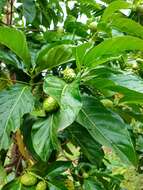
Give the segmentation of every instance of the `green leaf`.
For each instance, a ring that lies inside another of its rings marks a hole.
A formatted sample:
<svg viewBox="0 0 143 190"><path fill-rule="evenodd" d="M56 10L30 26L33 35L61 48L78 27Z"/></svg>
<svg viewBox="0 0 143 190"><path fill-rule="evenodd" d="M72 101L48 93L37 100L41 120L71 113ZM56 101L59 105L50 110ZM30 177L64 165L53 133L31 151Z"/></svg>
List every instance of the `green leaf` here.
<svg viewBox="0 0 143 190"><path fill-rule="evenodd" d="M32 127L32 133L31 133L33 145L34 148L36 153L38 154L42 161L47 161L52 151L58 149L58 143L57 134L56 132L57 126L55 122L55 115L53 114L46 119L40 119L36 121Z"/></svg>
<svg viewBox="0 0 143 190"><path fill-rule="evenodd" d="M51 182L48 183L49 190L68 190L65 186L58 181L54 180L51 184Z"/></svg>
<svg viewBox="0 0 143 190"><path fill-rule="evenodd" d="M29 114L25 114L27 115L24 115L23 119L23 123L21 125L20 129L22 133L23 137L23 141L27 149L32 155L32 156L35 160L39 160L41 161L40 157L37 155L35 150L34 149L31 135L32 127L37 120L38 119L34 117Z"/></svg>
<svg viewBox="0 0 143 190"><path fill-rule="evenodd" d="M93 44L88 42L89 43L85 43L79 46L78 46L74 49L75 51L76 63L79 70L80 70L82 65L83 65L84 61L84 57L88 51L92 48Z"/></svg>
<svg viewBox="0 0 143 190"><path fill-rule="evenodd" d="M2 27L1 25L0 30L0 43L6 46L11 50L19 57L23 60L26 66L29 67L31 62L31 60L25 36L22 31L20 31L14 28L6 27Z"/></svg>
<svg viewBox="0 0 143 190"><path fill-rule="evenodd" d="M18 85L18 84L13 86L8 90L7 90L0 92L0 124L1 122L0 129L0 149L6 149L9 147L10 141L10 136L11 132L15 132L18 127L19 129L20 125L20 121L23 115L27 113L31 112L34 106L34 102L33 97L28 86L22 85Z"/></svg>
<svg viewBox="0 0 143 190"><path fill-rule="evenodd" d="M122 37L117 37L106 40L100 43L100 44L93 48L88 52L87 53L84 58L84 64L89 67L94 67L99 64L106 62L112 59L116 59L114 58L118 56L122 53L124 53L127 51L133 51L138 50L143 51L143 40L140 39L135 37L129 36L120 36Z"/></svg>
<svg viewBox="0 0 143 190"><path fill-rule="evenodd" d="M72 167L72 163L69 161L57 161L53 163L48 167L47 172L47 177L51 179L57 177L63 173L67 170L70 169L71 165Z"/></svg>
<svg viewBox="0 0 143 190"><path fill-rule="evenodd" d="M36 10L35 1L33 0L22 0L23 4L23 15L25 16L26 20L28 23L32 23L36 15Z"/></svg>
<svg viewBox="0 0 143 190"><path fill-rule="evenodd" d="M143 39L143 26L136 22L132 20L127 18L122 18L116 17L112 20L111 25L112 27L122 32L126 32L124 33L135 36Z"/></svg>
<svg viewBox="0 0 143 190"><path fill-rule="evenodd" d="M81 150L86 157L92 164L100 166L101 163L104 156L104 154L100 144L92 137L86 129L77 123L75 121L68 129L69 134L70 132L71 139L75 141L76 142L79 147L80 145Z"/></svg>
<svg viewBox="0 0 143 190"><path fill-rule="evenodd" d="M81 106L81 101L79 89L79 81L75 80L75 81L69 84L66 83L61 79L57 77L53 76L47 76L45 79L44 86L43 88L45 93L55 98L58 102L60 106L60 112L58 116L58 122L57 122L59 127L57 128L60 130L62 130L68 126L74 121L80 110L82 105Z"/></svg>
<svg viewBox="0 0 143 190"><path fill-rule="evenodd" d="M115 1L110 4L109 5L105 10L102 16L101 21L108 22L108 19L113 16L113 14L117 11L118 11L122 9L127 9L131 8L131 4L128 3L122 0L118 0L116 1Z"/></svg>
<svg viewBox="0 0 143 190"><path fill-rule="evenodd" d="M5 170L3 166L1 164L0 162L0 190L1 188L5 183L7 179L7 175Z"/></svg>
<svg viewBox="0 0 143 190"><path fill-rule="evenodd" d="M0 49L0 60L4 62L6 64L10 64L21 69L22 68L23 70L24 66L17 58L15 54L7 50L4 50Z"/></svg>
<svg viewBox="0 0 143 190"><path fill-rule="evenodd" d="M53 47L50 45L48 46L40 53L40 56L37 60L37 61L36 65L37 69L38 72L43 70L46 69L50 69L57 66L71 61L75 59L73 57L73 53L72 46L70 45L58 45L54 47Z"/></svg>
<svg viewBox="0 0 143 190"><path fill-rule="evenodd" d="M19 182L21 181L17 179L16 181L16 179L6 184L2 189L3 190L36 190L36 187L35 186L29 187L24 186Z"/></svg>
<svg viewBox="0 0 143 190"><path fill-rule="evenodd" d="M87 96L86 96L82 98L83 106L77 118L77 122L88 130L89 134L96 140L101 144L112 148L118 155L123 161L129 164L137 165L137 159L135 151L126 125L120 117L119 115L106 109L95 98Z"/></svg>
<svg viewBox="0 0 143 190"><path fill-rule="evenodd" d="M100 67L98 68L97 68L88 73L88 74L85 78L84 84L88 85L92 88L96 88L102 91L103 90L110 90L112 91L121 93L123 96L120 101L120 102L129 103L135 103L133 104L143 103L143 80L138 76L131 72L124 71L124 72L120 70L116 71L107 67Z"/></svg>
<svg viewBox="0 0 143 190"><path fill-rule="evenodd" d="M104 188L105 187L101 186L102 185L97 182L93 180L87 179L86 181L85 179L83 186L83 190L88 190L86 189L90 190L94 190L92 189L97 190L104 190Z"/></svg>
<svg viewBox="0 0 143 190"><path fill-rule="evenodd" d="M1 0L0 3L0 14L1 14L4 7L7 2L7 0Z"/></svg>

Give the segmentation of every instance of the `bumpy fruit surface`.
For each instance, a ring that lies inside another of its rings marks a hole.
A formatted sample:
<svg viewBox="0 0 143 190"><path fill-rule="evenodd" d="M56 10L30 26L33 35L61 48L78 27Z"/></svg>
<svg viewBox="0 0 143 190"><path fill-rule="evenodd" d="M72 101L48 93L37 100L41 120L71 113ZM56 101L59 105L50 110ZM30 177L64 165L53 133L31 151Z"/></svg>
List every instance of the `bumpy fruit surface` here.
<svg viewBox="0 0 143 190"><path fill-rule="evenodd" d="M37 178L34 176L28 173L27 173L22 176L21 177L21 183L26 186L32 186L36 184L37 182Z"/></svg>
<svg viewBox="0 0 143 190"><path fill-rule="evenodd" d="M143 15L143 5L139 5L136 9L137 12L141 15Z"/></svg>
<svg viewBox="0 0 143 190"><path fill-rule="evenodd" d="M44 100L43 104L43 108L45 111L45 112L49 113L47 112L52 112L56 111L59 107L59 106L57 102L53 97L50 96Z"/></svg>
<svg viewBox="0 0 143 190"><path fill-rule="evenodd" d="M76 77L76 74L74 70L70 68L66 68L63 72L63 76L65 81L69 83L73 81Z"/></svg>
<svg viewBox="0 0 143 190"><path fill-rule="evenodd" d="M104 106L108 108L112 108L113 106L113 102L111 100L107 99L102 99L101 102Z"/></svg>
<svg viewBox="0 0 143 190"><path fill-rule="evenodd" d="M62 27L58 27L57 30L58 33L60 34L64 33L64 28Z"/></svg>
<svg viewBox="0 0 143 190"><path fill-rule="evenodd" d="M37 184L36 189L37 190L46 190L47 186L45 182L43 181L41 181Z"/></svg>
<svg viewBox="0 0 143 190"><path fill-rule="evenodd" d="M95 22L91 22L88 27L89 27L90 30L94 32L97 30L97 23Z"/></svg>
<svg viewBox="0 0 143 190"><path fill-rule="evenodd" d="M66 179L65 182L65 186L66 186L68 190L75 190L73 181L69 179Z"/></svg>

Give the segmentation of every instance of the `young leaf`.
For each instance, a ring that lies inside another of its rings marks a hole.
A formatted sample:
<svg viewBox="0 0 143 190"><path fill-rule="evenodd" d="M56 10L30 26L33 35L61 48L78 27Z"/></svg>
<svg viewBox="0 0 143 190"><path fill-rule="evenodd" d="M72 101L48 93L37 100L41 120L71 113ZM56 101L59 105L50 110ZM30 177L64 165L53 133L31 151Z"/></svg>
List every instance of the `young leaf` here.
<svg viewBox="0 0 143 190"><path fill-rule="evenodd" d="M47 76L44 83L44 88L43 86L45 93L55 98L58 102L60 106L60 112L58 116L58 120L59 130L62 130L71 124L75 119L78 114L81 107L82 106L81 101L79 89L79 81L77 81L77 80L69 84L68 84L61 79L57 77L53 76Z"/></svg>
<svg viewBox="0 0 143 190"><path fill-rule="evenodd" d="M129 36L120 36L122 37L117 37L106 40L100 43L100 44L93 48L88 52L87 53L84 58L84 64L89 67L94 67L99 64L103 63L115 58L115 56L119 56L121 53L125 53L127 51L131 51L138 50L143 51L143 40L140 39L135 37Z"/></svg>
<svg viewBox="0 0 143 190"><path fill-rule="evenodd" d="M81 125L87 129L91 136L101 144L112 148L118 155L123 161L129 164L137 165L137 159L133 144L132 143L131 138L127 129L126 125L120 117L120 116L104 108L95 98L87 96L82 97L83 106L77 118L77 122Z"/></svg>
<svg viewBox="0 0 143 190"><path fill-rule="evenodd" d="M22 31L16 30L18 29L8 27L4 27L0 26L0 43L6 46L11 50L19 57L24 61L25 65L29 68L31 61L31 60L25 36Z"/></svg>
<svg viewBox="0 0 143 190"><path fill-rule="evenodd" d="M112 18L113 13L115 13L115 12L120 10L123 9L127 9L131 8L131 4L128 3L122 0L119 0L115 1L110 4L109 5L105 10L102 16L101 21L104 22L102 21L107 22L108 22L108 20L111 16Z"/></svg>
<svg viewBox="0 0 143 190"><path fill-rule="evenodd" d="M1 122L0 129L0 149L7 149L9 146L10 140L10 136L11 132L15 132L18 127L19 129L20 125L20 121L23 115L27 113L31 112L34 106L34 102L33 97L28 86L15 84L17 85L12 86L9 90L7 90L0 92L0 124Z"/></svg>

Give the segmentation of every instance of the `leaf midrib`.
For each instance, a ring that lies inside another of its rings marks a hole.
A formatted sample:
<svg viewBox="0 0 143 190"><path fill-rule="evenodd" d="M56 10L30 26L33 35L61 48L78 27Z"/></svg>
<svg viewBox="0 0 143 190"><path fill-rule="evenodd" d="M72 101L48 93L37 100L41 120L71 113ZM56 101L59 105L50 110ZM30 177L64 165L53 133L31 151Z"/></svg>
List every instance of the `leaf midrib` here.
<svg viewBox="0 0 143 190"><path fill-rule="evenodd" d="M114 145L113 141L108 138L101 133L100 131L88 116L85 111L82 109L81 110L84 114L86 118L90 121L91 124L94 126L94 125L99 133L102 137L105 138L107 141L110 142L111 145L113 146L115 149L118 149L118 150L121 154L122 155L127 158L128 161L129 160L131 162L125 154L123 154L117 146ZM134 151L133 144L132 144L131 140L130 140L132 147ZM90 131L89 131L90 132ZM94 138L94 137L93 137ZM130 139L130 138L129 138ZM134 153L135 153L135 152Z"/></svg>
<svg viewBox="0 0 143 190"><path fill-rule="evenodd" d="M6 128L10 119L10 117L17 104L21 97L23 93L27 87L24 87L21 92L18 98L12 108L9 114L8 118L4 127L4 134L6 129Z"/></svg>

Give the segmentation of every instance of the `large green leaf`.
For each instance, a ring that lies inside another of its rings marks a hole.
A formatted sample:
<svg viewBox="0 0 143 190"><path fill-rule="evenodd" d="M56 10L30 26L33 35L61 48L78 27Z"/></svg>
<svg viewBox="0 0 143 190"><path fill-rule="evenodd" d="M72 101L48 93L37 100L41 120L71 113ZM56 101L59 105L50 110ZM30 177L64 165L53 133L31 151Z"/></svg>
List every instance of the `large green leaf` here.
<svg viewBox="0 0 143 190"><path fill-rule="evenodd" d="M124 72L120 70L116 71L107 67L99 67L89 72L84 79L84 84L88 85L92 88L96 88L102 91L103 90L110 90L112 91L121 93L123 96L120 101L123 102L129 103L133 103L137 104L139 103L143 103L143 80L138 76L131 72L124 71Z"/></svg>
<svg viewBox="0 0 143 190"><path fill-rule="evenodd" d="M29 67L31 62L30 57L29 51L27 45L26 39L25 36L22 31L18 30L14 28L6 27L2 27L1 25L0 30L0 43L6 46L11 50L19 57L23 60L26 66Z"/></svg>
<svg viewBox="0 0 143 190"><path fill-rule="evenodd" d="M32 138L33 146L35 150L35 151L43 161L47 161L52 151L58 149L58 143L56 130L57 126L55 120L55 115L53 114L46 119L40 119L36 121L32 127L32 132L31 134Z"/></svg>
<svg viewBox="0 0 143 190"><path fill-rule="evenodd" d="M101 163L104 156L104 154L100 144L94 139L84 127L75 122L68 128L68 132L70 133L71 139L75 141L76 142L79 147L80 145L81 150L85 156L92 164L100 166Z"/></svg>
<svg viewBox="0 0 143 190"><path fill-rule="evenodd" d="M47 172L47 177L50 179L57 177L62 174L69 169L70 169L70 168L72 165L73 164L69 161L57 161L53 163L48 167Z"/></svg>
<svg viewBox="0 0 143 190"><path fill-rule="evenodd" d="M112 21L111 24L112 27L122 32L125 32L127 34L139 37L143 39L143 26L136 22L130 19L126 18L115 17Z"/></svg>
<svg viewBox="0 0 143 190"><path fill-rule="evenodd" d="M86 179L84 182L83 186L83 190L88 190L86 189L90 190L94 190L92 189L97 190L104 190L104 187L100 184L98 184L100 183L96 181L91 179Z"/></svg>
<svg viewBox="0 0 143 190"><path fill-rule="evenodd" d="M84 61L84 57L88 51L92 48L93 44L88 42L89 43L85 43L81 45L76 47L74 50L75 50L76 64L79 70L80 70L82 65L83 65Z"/></svg>
<svg viewBox="0 0 143 190"><path fill-rule="evenodd" d="M23 70L24 67L22 63L18 60L15 54L7 50L0 49L0 60L4 62L6 64L10 64L21 69L22 68Z"/></svg>
<svg viewBox="0 0 143 190"><path fill-rule="evenodd" d="M115 58L115 57L121 55L119 54L124 53L127 51L133 51L138 50L143 51L143 40L140 39L135 37L129 36L120 36L122 37L117 37L106 40L101 43L95 47L88 51L84 58L84 64L89 67L94 67L97 65Z"/></svg>
<svg viewBox="0 0 143 190"><path fill-rule="evenodd" d="M35 186L27 187L21 184L20 180L18 178L16 181L16 179L6 184L2 189L3 190L36 190L36 187Z"/></svg>
<svg viewBox="0 0 143 190"><path fill-rule="evenodd" d="M36 15L36 10L35 1L33 0L22 0L23 4L23 13L25 17L27 22L30 23L32 23Z"/></svg>
<svg viewBox="0 0 143 190"><path fill-rule="evenodd" d="M75 119L81 108L81 101L79 89L79 82L80 81L76 80L70 84L68 84L61 79L57 77L53 76L48 76L45 78L44 87L43 86L45 93L55 98L58 102L60 106L60 112L58 116L58 125L59 130L62 130L71 124Z"/></svg>
<svg viewBox="0 0 143 190"><path fill-rule="evenodd" d="M112 17L113 13L115 13L115 12L120 10L123 9L127 9L131 7L131 4L128 3L122 0L119 0L115 1L110 4L109 5L105 10L102 16L101 21L107 22L110 17Z"/></svg>
<svg viewBox="0 0 143 190"><path fill-rule="evenodd" d="M53 47L50 45L48 46L40 53L40 58L39 55L37 61L36 65L37 69L38 72L43 70L46 69L50 69L57 66L71 61L75 59L73 57L73 53L72 46L70 45L58 45L54 47Z"/></svg>
<svg viewBox="0 0 143 190"><path fill-rule="evenodd" d="M120 117L119 115L104 108L95 98L87 96L82 97L83 106L77 118L77 122L88 130L88 131L93 138L103 145L110 147L114 150L123 161L129 164L137 165L137 160L135 151L126 125Z"/></svg>
<svg viewBox="0 0 143 190"><path fill-rule="evenodd" d="M20 121L23 115L27 113L31 112L34 106L34 102L33 97L28 86L22 85L18 85L18 84L13 86L8 90L7 90L0 92L0 124L1 122L0 129L0 149L6 149L9 147L10 139L9 137L12 131L16 131L16 129L20 127Z"/></svg>
<svg viewBox="0 0 143 190"><path fill-rule="evenodd" d="M51 184L51 182L48 183L49 190L68 190L68 187L67 189L63 183L61 185L60 180L58 181L54 180Z"/></svg>

